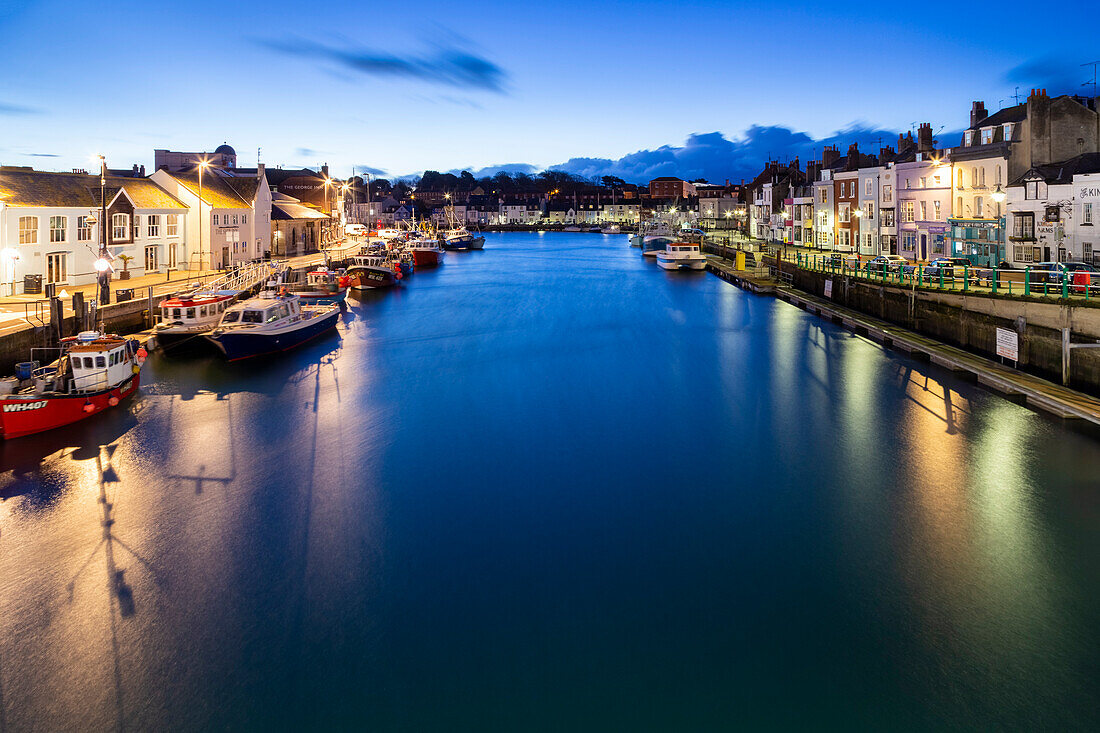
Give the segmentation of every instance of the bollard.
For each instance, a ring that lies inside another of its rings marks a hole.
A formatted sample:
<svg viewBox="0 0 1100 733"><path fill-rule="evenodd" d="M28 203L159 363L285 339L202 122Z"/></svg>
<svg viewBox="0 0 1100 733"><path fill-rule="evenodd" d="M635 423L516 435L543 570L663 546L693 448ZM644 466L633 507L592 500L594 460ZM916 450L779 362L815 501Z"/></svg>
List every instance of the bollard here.
<svg viewBox="0 0 1100 733"><path fill-rule="evenodd" d="M944 286L944 274L942 266L938 268L939 278L939 289L943 290Z"/></svg>
<svg viewBox="0 0 1100 733"><path fill-rule="evenodd" d="M964 266L964 271L963 290L968 292L969 288L969 266Z"/></svg>
<svg viewBox="0 0 1100 733"><path fill-rule="evenodd" d="M995 294L998 292L998 273L995 267L991 273L991 292Z"/></svg>
<svg viewBox="0 0 1100 733"><path fill-rule="evenodd" d="M1068 280L1069 282L1068 272L1063 272L1062 277L1062 299L1068 298Z"/></svg>
<svg viewBox="0 0 1100 733"><path fill-rule="evenodd" d="M1025 297L1030 295L1030 266L1025 267L1024 292Z"/></svg>

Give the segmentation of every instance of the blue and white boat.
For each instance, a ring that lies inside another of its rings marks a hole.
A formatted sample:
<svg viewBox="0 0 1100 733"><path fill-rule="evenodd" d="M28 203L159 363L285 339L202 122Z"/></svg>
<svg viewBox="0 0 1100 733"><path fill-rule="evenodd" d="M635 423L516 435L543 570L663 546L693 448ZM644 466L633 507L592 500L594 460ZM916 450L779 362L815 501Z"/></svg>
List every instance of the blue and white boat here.
<svg viewBox="0 0 1100 733"><path fill-rule="evenodd" d="M238 303L226 309L217 327L207 336L229 361L233 361L277 353L294 348L335 327L339 318L340 308L337 304L319 305L303 305L299 296L292 294L276 294L272 291L265 291L261 296Z"/></svg>

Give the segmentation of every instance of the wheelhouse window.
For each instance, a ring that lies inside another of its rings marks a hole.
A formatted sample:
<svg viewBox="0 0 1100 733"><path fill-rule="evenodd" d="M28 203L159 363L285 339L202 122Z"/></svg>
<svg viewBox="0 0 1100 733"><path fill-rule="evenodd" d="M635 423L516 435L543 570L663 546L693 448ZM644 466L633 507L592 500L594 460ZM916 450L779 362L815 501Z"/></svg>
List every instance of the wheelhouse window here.
<svg viewBox="0 0 1100 733"><path fill-rule="evenodd" d="M242 313L241 323L263 323L263 311L247 310Z"/></svg>
<svg viewBox="0 0 1100 733"><path fill-rule="evenodd" d="M50 235L49 242L54 243L65 242L67 238L67 216L52 216L49 218L50 228Z"/></svg>
<svg viewBox="0 0 1100 733"><path fill-rule="evenodd" d="M238 321L240 315L240 311L229 311L224 314L223 321L225 323L234 323Z"/></svg>
<svg viewBox="0 0 1100 733"><path fill-rule="evenodd" d="M34 216L24 216L19 218L19 244L36 244L38 241L38 217Z"/></svg>
<svg viewBox="0 0 1100 733"><path fill-rule="evenodd" d="M117 240L127 240L129 237L130 218L128 214L120 213L112 214L112 239Z"/></svg>

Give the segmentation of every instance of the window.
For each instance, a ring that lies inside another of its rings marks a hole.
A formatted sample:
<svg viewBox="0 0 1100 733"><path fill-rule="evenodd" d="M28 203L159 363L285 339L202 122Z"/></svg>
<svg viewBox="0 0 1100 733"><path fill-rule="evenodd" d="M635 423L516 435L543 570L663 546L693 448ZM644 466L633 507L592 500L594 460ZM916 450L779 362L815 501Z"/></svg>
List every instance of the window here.
<svg viewBox="0 0 1100 733"><path fill-rule="evenodd" d="M158 256L158 247L154 245L145 247L145 267L146 273L155 272L159 269Z"/></svg>
<svg viewBox="0 0 1100 733"><path fill-rule="evenodd" d="M837 233L837 246L846 248L850 246L850 231L846 229L839 229Z"/></svg>
<svg viewBox="0 0 1100 733"><path fill-rule="evenodd" d="M872 248L872 236L869 232L864 235L864 247L868 250Z"/></svg>
<svg viewBox="0 0 1100 733"><path fill-rule="evenodd" d="M892 203L892 193L893 185L884 185L882 188L882 203L887 204Z"/></svg>
<svg viewBox="0 0 1100 733"><path fill-rule="evenodd" d="M965 131L965 146L969 146L973 145L973 141L974 133L970 130Z"/></svg>
<svg viewBox="0 0 1100 733"><path fill-rule="evenodd" d="M1029 181L1025 183L1025 199L1030 200L1038 200L1038 181Z"/></svg>
<svg viewBox="0 0 1100 733"><path fill-rule="evenodd" d="M920 221L927 221L927 201L920 201Z"/></svg>
<svg viewBox="0 0 1100 733"><path fill-rule="evenodd" d="M1015 245L1013 248L1013 259L1017 262L1027 263L1035 261L1034 256L1034 252L1035 248L1029 245Z"/></svg>
<svg viewBox="0 0 1100 733"><path fill-rule="evenodd" d="M113 240L129 240L129 215L122 213L117 213L112 215L112 229L111 236Z"/></svg>
<svg viewBox="0 0 1100 733"><path fill-rule="evenodd" d="M979 186L978 169L975 167L973 167L971 173L971 187L973 188Z"/></svg>
<svg viewBox="0 0 1100 733"><path fill-rule="evenodd" d="M839 208L839 221L842 223L846 223L850 222L850 206L847 204L842 204Z"/></svg>
<svg viewBox="0 0 1100 733"><path fill-rule="evenodd" d="M905 182L905 186L907 190L912 188L912 180L911 178L907 178Z"/></svg>
<svg viewBox="0 0 1100 733"><path fill-rule="evenodd" d="M38 241L38 217L34 216L24 216L19 218L19 244L36 244Z"/></svg>
<svg viewBox="0 0 1100 733"><path fill-rule="evenodd" d="M914 251L916 244L916 232L903 232L901 236L901 245L904 250L909 251Z"/></svg>
<svg viewBox="0 0 1100 733"><path fill-rule="evenodd" d="M247 224L247 216L248 215L242 214L240 218L241 220L241 224Z"/></svg>
<svg viewBox="0 0 1100 733"><path fill-rule="evenodd" d="M67 217L63 216L51 216L49 219L49 241L53 243L66 241L67 221Z"/></svg>
<svg viewBox="0 0 1100 733"><path fill-rule="evenodd" d="M233 222L231 222L235 225L239 225L239 216L237 215L233 215Z"/></svg>
<svg viewBox="0 0 1100 733"><path fill-rule="evenodd" d="M980 186L985 188L986 184L986 172L984 167L980 169Z"/></svg>
<svg viewBox="0 0 1100 733"><path fill-rule="evenodd" d="M168 267L172 269L177 268L177 245L173 243L168 245Z"/></svg>
<svg viewBox="0 0 1100 733"><path fill-rule="evenodd" d="M960 168L957 173L957 182L956 184L958 189L961 190L964 188L964 171Z"/></svg>
<svg viewBox="0 0 1100 733"><path fill-rule="evenodd" d="M827 190L824 186L819 189L819 203L827 203Z"/></svg>
<svg viewBox="0 0 1100 733"><path fill-rule="evenodd" d="M866 219L870 220L874 218L874 206L873 202L865 202L864 207L864 211L863 215Z"/></svg>
<svg viewBox="0 0 1100 733"><path fill-rule="evenodd" d="M865 181L865 195L872 195L872 179L868 177Z"/></svg>
<svg viewBox="0 0 1100 733"><path fill-rule="evenodd" d="M982 145L990 144L993 140L993 128L983 128L981 131L981 135L980 137Z"/></svg>
<svg viewBox="0 0 1100 733"><path fill-rule="evenodd" d="M919 184L920 188L925 188L926 186L927 181L926 177L922 176L919 180Z"/></svg>
<svg viewBox="0 0 1100 733"><path fill-rule="evenodd" d="M944 234L932 234L932 253L941 255L944 254L944 248L945 238Z"/></svg>
<svg viewBox="0 0 1100 733"><path fill-rule="evenodd" d="M133 215L133 232L132 236L134 240L140 237L141 215Z"/></svg>
<svg viewBox="0 0 1100 733"><path fill-rule="evenodd" d="M941 201L937 200L933 202L934 212L934 220L941 220Z"/></svg>
<svg viewBox="0 0 1100 733"><path fill-rule="evenodd" d="M1091 243L1087 242L1082 242L1082 257L1083 261L1088 262L1093 262L1092 247Z"/></svg>
<svg viewBox="0 0 1100 733"><path fill-rule="evenodd" d="M149 215L147 218L147 232L149 237L159 237L160 215Z"/></svg>
<svg viewBox="0 0 1100 733"><path fill-rule="evenodd" d="M963 199L960 195L956 200L956 208L954 213L956 217L962 217L964 213L963 204Z"/></svg>
<svg viewBox="0 0 1100 733"><path fill-rule="evenodd" d="M67 253L61 252L47 254L46 263L46 281L49 283L62 283L66 281L67 275Z"/></svg>
<svg viewBox="0 0 1100 733"><path fill-rule="evenodd" d="M895 226L895 214L894 209L882 209L881 211L882 225L886 227L891 227Z"/></svg>
<svg viewBox="0 0 1100 733"><path fill-rule="evenodd" d="M83 216L77 217L77 241L91 241L92 229L88 221L89 217Z"/></svg>
<svg viewBox="0 0 1100 733"><path fill-rule="evenodd" d="M1093 225L1093 203L1083 203L1082 222L1083 225Z"/></svg>
<svg viewBox="0 0 1100 733"><path fill-rule="evenodd" d="M173 237L178 236L178 214L170 214L166 216L166 235L169 237Z"/></svg>
<svg viewBox="0 0 1100 733"><path fill-rule="evenodd" d="M1013 129L1013 123L1006 123L1003 125L1004 141L1011 141L1012 137Z"/></svg>
<svg viewBox="0 0 1100 733"><path fill-rule="evenodd" d="M974 205L975 209L975 216L978 218L982 218L984 215L983 198L979 196L980 197L975 197L975 201Z"/></svg>
<svg viewBox="0 0 1100 733"><path fill-rule="evenodd" d="M911 223L915 221L915 203L912 201L906 201L902 203L902 216L901 218L903 223Z"/></svg>
<svg viewBox="0 0 1100 733"><path fill-rule="evenodd" d="M1012 236L1017 239L1035 240L1035 234L1034 213L1030 212L1020 212L1014 214L1013 231Z"/></svg>
<svg viewBox="0 0 1100 733"><path fill-rule="evenodd" d="M219 215L215 214L213 215L212 216L212 223L214 226L218 226L219 220Z"/></svg>

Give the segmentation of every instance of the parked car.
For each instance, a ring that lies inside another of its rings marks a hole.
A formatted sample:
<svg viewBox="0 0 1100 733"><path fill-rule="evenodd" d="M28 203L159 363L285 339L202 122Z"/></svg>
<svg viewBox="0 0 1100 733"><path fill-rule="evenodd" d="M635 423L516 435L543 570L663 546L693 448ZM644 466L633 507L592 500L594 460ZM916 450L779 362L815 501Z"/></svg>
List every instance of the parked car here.
<svg viewBox="0 0 1100 733"><path fill-rule="evenodd" d="M962 279L967 272L973 270L973 265L967 258L943 257L938 257L929 262L923 269L923 274L929 282L938 280L942 273L943 279L953 281L957 278Z"/></svg>
<svg viewBox="0 0 1100 733"><path fill-rule="evenodd" d="M906 260L899 255L878 255L870 260L867 264L867 270L869 273L882 274L885 272L900 272L906 265Z"/></svg>
<svg viewBox="0 0 1100 733"><path fill-rule="evenodd" d="M1068 289L1073 292L1082 293L1087 289L1091 293L1100 292L1100 269L1089 263L1072 262L1042 262L1031 265L1030 270L1030 280L1033 285L1046 283L1059 287L1068 279Z"/></svg>

